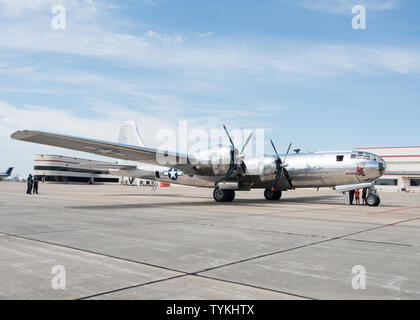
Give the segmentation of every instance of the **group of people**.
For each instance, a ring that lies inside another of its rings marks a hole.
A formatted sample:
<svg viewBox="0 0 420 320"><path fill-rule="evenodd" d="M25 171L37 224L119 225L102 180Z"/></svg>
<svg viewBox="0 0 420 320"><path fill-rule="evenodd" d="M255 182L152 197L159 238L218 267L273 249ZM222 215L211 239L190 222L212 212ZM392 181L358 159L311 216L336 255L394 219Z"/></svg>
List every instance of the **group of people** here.
<svg viewBox="0 0 420 320"><path fill-rule="evenodd" d="M32 176L30 173L27 179L27 194L39 194L38 191L38 187L39 181L38 177L32 177Z"/></svg>
<svg viewBox="0 0 420 320"><path fill-rule="evenodd" d="M360 200L360 191L358 190L352 190L350 191L349 192L349 204L352 205L353 205L354 198L356 203L357 204L361 205ZM363 188L362 193L362 197L363 205L367 205L367 194L368 188Z"/></svg>

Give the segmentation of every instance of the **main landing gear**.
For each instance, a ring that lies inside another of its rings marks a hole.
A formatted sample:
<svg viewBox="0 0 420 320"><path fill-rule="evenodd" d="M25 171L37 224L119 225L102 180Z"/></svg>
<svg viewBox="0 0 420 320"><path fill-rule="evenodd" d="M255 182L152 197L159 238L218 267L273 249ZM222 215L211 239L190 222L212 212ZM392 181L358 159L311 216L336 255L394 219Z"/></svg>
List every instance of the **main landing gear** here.
<svg viewBox="0 0 420 320"><path fill-rule="evenodd" d="M235 196L235 191L233 190L225 189L221 189L218 187L217 186L214 190L213 195L215 201L218 202L231 202L234 200Z"/></svg>
<svg viewBox="0 0 420 320"><path fill-rule="evenodd" d="M282 192L280 191L274 191L271 189L266 188L264 192L264 195L267 200L279 200L281 198L282 194Z"/></svg>

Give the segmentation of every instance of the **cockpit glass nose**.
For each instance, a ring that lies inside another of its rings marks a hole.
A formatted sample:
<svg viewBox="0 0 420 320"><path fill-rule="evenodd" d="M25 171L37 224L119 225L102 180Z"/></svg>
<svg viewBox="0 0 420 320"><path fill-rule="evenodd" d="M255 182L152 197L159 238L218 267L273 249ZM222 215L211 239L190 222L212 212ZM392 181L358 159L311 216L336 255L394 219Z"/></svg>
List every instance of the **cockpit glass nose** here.
<svg viewBox="0 0 420 320"><path fill-rule="evenodd" d="M384 160L380 157L376 157L378 158L377 160L379 164L379 170L380 174L383 174L385 172L386 168L386 164L385 160Z"/></svg>

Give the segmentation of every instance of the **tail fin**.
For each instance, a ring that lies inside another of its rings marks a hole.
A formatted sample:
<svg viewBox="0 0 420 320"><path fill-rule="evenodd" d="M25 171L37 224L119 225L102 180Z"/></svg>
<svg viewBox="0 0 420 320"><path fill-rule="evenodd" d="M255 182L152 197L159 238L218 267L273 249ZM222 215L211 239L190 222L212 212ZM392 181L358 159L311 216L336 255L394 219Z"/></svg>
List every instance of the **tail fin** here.
<svg viewBox="0 0 420 320"><path fill-rule="evenodd" d="M136 146L141 146L143 148L144 144L139 134L137 126L134 121L127 121L122 124L119 134L119 143Z"/></svg>
<svg viewBox="0 0 420 320"><path fill-rule="evenodd" d="M7 170L6 174L9 176L10 176L13 170L13 167L11 167Z"/></svg>

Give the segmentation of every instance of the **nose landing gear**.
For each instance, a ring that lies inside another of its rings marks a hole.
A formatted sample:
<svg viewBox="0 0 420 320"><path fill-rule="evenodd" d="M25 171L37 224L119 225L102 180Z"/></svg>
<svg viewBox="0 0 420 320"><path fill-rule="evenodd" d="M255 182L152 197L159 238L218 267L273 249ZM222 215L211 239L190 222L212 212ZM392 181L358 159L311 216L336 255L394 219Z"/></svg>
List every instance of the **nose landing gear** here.
<svg viewBox="0 0 420 320"><path fill-rule="evenodd" d="M369 189L368 194L366 200L368 206L375 206L375 207L379 206L380 202L380 198L377 194L377 192L376 188L372 185Z"/></svg>
<svg viewBox="0 0 420 320"><path fill-rule="evenodd" d="M376 195L371 194L370 196L369 194L366 200L368 205L371 206L379 206L380 202L380 197Z"/></svg>
<svg viewBox="0 0 420 320"><path fill-rule="evenodd" d="M345 186L338 186L337 185L336 190L342 193L345 199L346 204L349 205L353 204L354 201L355 191L356 190L364 189L362 199L365 200L364 196L365 194L364 192L367 191L366 198L366 203L364 200L363 203L368 205L369 206L379 206L380 202L380 198L377 194L377 189L375 188L373 183L364 183L362 184L353 185ZM366 187L367 190L365 190Z"/></svg>

